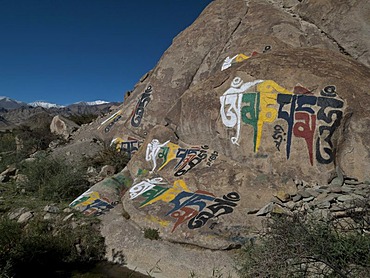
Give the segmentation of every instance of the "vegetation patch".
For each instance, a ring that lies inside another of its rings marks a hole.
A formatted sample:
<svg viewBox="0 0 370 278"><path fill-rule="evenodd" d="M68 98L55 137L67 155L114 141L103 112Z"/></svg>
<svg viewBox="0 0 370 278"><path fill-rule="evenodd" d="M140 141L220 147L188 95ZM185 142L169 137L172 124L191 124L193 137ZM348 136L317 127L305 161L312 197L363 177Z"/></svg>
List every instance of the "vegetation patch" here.
<svg viewBox="0 0 370 278"><path fill-rule="evenodd" d="M159 240L160 238L159 234L159 230L157 229L149 228L145 228L144 231L144 237L151 240Z"/></svg>
<svg viewBox="0 0 370 278"><path fill-rule="evenodd" d="M251 243L245 248L242 258L242 267L240 271L240 277L367 277L370 270L370 236L369 232L370 224L369 204L365 202L360 213L348 214L350 217L344 221L336 219L327 220L321 219L316 219L304 214L295 214L291 216L283 215L274 217L268 220L263 234L257 242Z"/></svg>

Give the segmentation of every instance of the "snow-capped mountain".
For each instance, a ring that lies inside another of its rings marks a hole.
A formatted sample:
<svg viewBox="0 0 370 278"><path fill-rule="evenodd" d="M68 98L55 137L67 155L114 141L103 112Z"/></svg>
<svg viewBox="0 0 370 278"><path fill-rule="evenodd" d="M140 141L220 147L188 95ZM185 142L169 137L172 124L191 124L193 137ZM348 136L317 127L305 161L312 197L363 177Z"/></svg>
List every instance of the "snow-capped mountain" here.
<svg viewBox="0 0 370 278"><path fill-rule="evenodd" d="M46 109L51 108L64 108L65 106L60 105L46 102L44 101L37 101L27 104L33 107L39 107L48 108Z"/></svg>
<svg viewBox="0 0 370 278"><path fill-rule="evenodd" d="M29 106L25 103L20 101L14 100L8 97L4 96L0 96L0 108L3 108L8 110L20 108L20 107L24 107Z"/></svg>
<svg viewBox="0 0 370 278"><path fill-rule="evenodd" d="M86 102L83 101L74 103L69 105L61 105L44 101L37 101L29 103L27 103L12 99L8 97L4 96L0 96L0 110L10 110L17 109L23 107L41 107L46 109L55 108L59 109L60 108L65 108L75 110L77 106L79 110L84 109L88 109L90 111L92 107L102 105L102 106L107 105L114 104L114 102L109 102L101 100Z"/></svg>
<svg viewBox="0 0 370 278"><path fill-rule="evenodd" d="M110 102L99 100L95 101L89 102L78 102L73 104L82 105L97 105L106 104Z"/></svg>

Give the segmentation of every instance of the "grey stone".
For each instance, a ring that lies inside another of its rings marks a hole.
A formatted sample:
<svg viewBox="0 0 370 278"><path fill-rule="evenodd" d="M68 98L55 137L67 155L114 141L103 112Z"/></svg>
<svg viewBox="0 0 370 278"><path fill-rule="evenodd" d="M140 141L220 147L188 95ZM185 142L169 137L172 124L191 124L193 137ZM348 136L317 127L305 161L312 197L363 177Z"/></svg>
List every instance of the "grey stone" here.
<svg viewBox="0 0 370 278"><path fill-rule="evenodd" d="M29 221L34 215L32 211L27 211L29 212L26 212L20 215L17 221L17 222L23 224L21 223L25 223Z"/></svg>
<svg viewBox="0 0 370 278"><path fill-rule="evenodd" d="M272 202L280 205L283 206L283 202L278 198L274 196L273 199L272 197L270 201Z"/></svg>
<svg viewBox="0 0 370 278"><path fill-rule="evenodd" d="M22 174L19 174L15 176L15 181L18 183L24 183L28 182L28 177L26 175Z"/></svg>
<svg viewBox="0 0 370 278"><path fill-rule="evenodd" d="M105 167L104 165L99 173L99 177L106 177L114 175L115 171L115 167L110 165L105 165Z"/></svg>
<svg viewBox="0 0 370 278"><path fill-rule="evenodd" d="M12 166L10 167L9 167L1 173L0 172L0 176L9 176L7 177L15 176L17 171L18 170L14 167Z"/></svg>
<svg viewBox="0 0 370 278"><path fill-rule="evenodd" d="M57 206L53 205L47 205L44 207L44 211L46 212L53 213L58 213L60 210Z"/></svg>
<svg viewBox="0 0 370 278"><path fill-rule="evenodd" d="M320 193L317 189L311 188L307 188L306 190L311 196L316 197L319 195L320 195L321 191Z"/></svg>
<svg viewBox="0 0 370 278"><path fill-rule="evenodd" d="M341 193L342 191L342 187L337 185L331 185L330 187L330 191L333 193Z"/></svg>
<svg viewBox="0 0 370 278"><path fill-rule="evenodd" d="M353 193L349 195L352 197L353 197L354 200L363 200L364 198L364 196Z"/></svg>
<svg viewBox="0 0 370 278"><path fill-rule="evenodd" d="M50 213L46 213L43 218L44 220L48 220L52 219L52 214Z"/></svg>
<svg viewBox="0 0 370 278"><path fill-rule="evenodd" d="M360 189L356 190L352 193L355 195L365 197L368 195L368 192L367 192L363 190L358 190Z"/></svg>
<svg viewBox="0 0 370 278"><path fill-rule="evenodd" d="M315 199L313 198L315 197L311 196L309 197L301 199L304 201L302 202L309 202Z"/></svg>
<svg viewBox="0 0 370 278"><path fill-rule="evenodd" d="M342 192L349 193L354 191L354 188L351 186L345 184L345 185L342 186Z"/></svg>
<svg viewBox="0 0 370 278"><path fill-rule="evenodd" d="M285 202L284 206L289 209L292 210L295 208L296 204L294 201L290 201L286 203Z"/></svg>
<svg viewBox="0 0 370 278"><path fill-rule="evenodd" d="M299 194L295 195L292 199L294 202L297 202L301 200L302 198L303 197Z"/></svg>
<svg viewBox="0 0 370 278"><path fill-rule="evenodd" d="M88 174L97 174L97 171L95 167L91 166L89 167L88 168L86 172Z"/></svg>
<svg viewBox="0 0 370 278"><path fill-rule="evenodd" d="M303 198L307 198L311 196L311 195L308 191L304 190L300 190L296 193L302 196Z"/></svg>
<svg viewBox="0 0 370 278"><path fill-rule="evenodd" d="M336 204L334 204L330 207L330 211L342 211L346 209L344 206L340 206Z"/></svg>
<svg viewBox="0 0 370 278"><path fill-rule="evenodd" d="M317 201L321 201L325 199L325 197L326 199L328 195L325 191L324 193L319 194L316 198Z"/></svg>
<svg viewBox="0 0 370 278"><path fill-rule="evenodd" d="M339 166L336 166L336 169L337 177L334 178L330 183L330 185L335 187L340 186L342 186L344 182L344 178L342 172L342 171Z"/></svg>
<svg viewBox="0 0 370 278"><path fill-rule="evenodd" d="M333 201L340 196L342 195L331 193L333 194L329 194L329 195L320 201L324 202L331 202Z"/></svg>
<svg viewBox="0 0 370 278"><path fill-rule="evenodd" d="M269 213L273 210L274 206L275 205L271 202L269 203L259 210L256 214L258 216L263 216Z"/></svg>
<svg viewBox="0 0 370 278"><path fill-rule="evenodd" d="M327 209L331 207L331 203L329 202L321 202L317 204L316 203L317 208L322 209Z"/></svg>
<svg viewBox="0 0 370 278"><path fill-rule="evenodd" d="M74 214L75 213L70 213L70 214L66 216L63 220L65 222L72 218Z"/></svg>
<svg viewBox="0 0 370 278"><path fill-rule="evenodd" d="M72 121L60 115L58 115L53 118L51 123L50 126L50 131L55 134L63 136L66 139L68 139L74 131L78 129L78 125Z"/></svg>
<svg viewBox="0 0 370 278"><path fill-rule="evenodd" d="M278 191L275 195L275 197L281 201L282 202L286 202L290 200L290 195L284 191Z"/></svg>
<svg viewBox="0 0 370 278"><path fill-rule="evenodd" d="M350 195L342 195L338 197L337 200L341 202L346 202L353 201L354 199L354 197Z"/></svg>
<svg viewBox="0 0 370 278"><path fill-rule="evenodd" d="M358 185L362 183L362 182L356 180L346 179L345 180L345 184L350 185Z"/></svg>
<svg viewBox="0 0 370 278"><path fill-rule="evenodd" d="M26 208L22 207L23 208L19 208L14 211L9 213L8 216L8 217L10 220L14 220L20 216L20 215L26 211Z"/></svg>

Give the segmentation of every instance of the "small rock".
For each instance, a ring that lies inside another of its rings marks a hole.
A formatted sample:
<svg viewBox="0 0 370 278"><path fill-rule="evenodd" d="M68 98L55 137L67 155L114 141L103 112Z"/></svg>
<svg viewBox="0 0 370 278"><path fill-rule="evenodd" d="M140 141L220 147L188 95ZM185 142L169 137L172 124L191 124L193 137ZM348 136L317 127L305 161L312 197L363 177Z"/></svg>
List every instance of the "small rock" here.
<svg viewBox="0 0 370 278"><path fill-rule="evenodd" d="M65 222L72 218L74 214L75 213L70 213L70 214L66 216L63 220Z"/></svg>
<svg viewBox="0 0 370 278"><path fill-rule="evenodd" d="M326 202L322 202L317 204L317 206L316 204L317 208L322 209L327 209L331 207L331 203L327 201Z"/></svg>
<svg viewBox="0 0 370 278"><path fill-rule="evenodd" d="M26 212L20 215L17 221L19 223L25 223L27 222L34 216L32 211L27 211L29 212Z"/></svg>
<svg viewBox="0 0 370 278"><path fill-rule="evenodd" d="M334 211L336 212L332 212L332 217L335 218L342 218L347 216L347 212L345 211Z"/></svg>
<svg viewBox="0 0 370 278"><path fill-rule="evenodd" d="M321 192L318 192L318 190L311 188L307 188L306 190L311 196L316 197L319 195L320 195Z"/></svg>
<svg viewBox="0 0 370 278"><path fill-rule="evenodd" d="M28 182L28 177L26 175L22 174L18 174L15 178L15 181L18 183L24 183Z"/></svg>
<svg viewBox="0 0 370 278"><path fill-rule="evenodd" d="M332 193L341 193L342 191L342 187L337 185L331 185L329 188Z"/></svg>
<svg viewBox="0 0 370 278"><path fill-rule="evenodd" d="M293 182L294 182L296 186L301 186L302 185L302 181L297 179L294 179Z"/></svg>
<svg viewBox="0 0 370 278"><path fill-rule="evenodd" d="M338 166L336 166L336 171L337 177L334 178L330 183L330 185L335 186L342 186L344 183L344 178L341 168Z"/></svg>
<svg viewBox="0 0 370 278"><path fill-rule="evenodd" d="M328 196L321 200L321 202L333 202L337 197L341 196L341 195L333 193L331 194L328 195Z"/></svg>
<svg viewBox="0 0 370 278"><path fill-rule="evenodd" d="M354 195L363 196L361 197L365 197L369 194L368 193L362 190L356 190L352 193L354 193Z"/></svg>
<svg viewBox="0 0 370 278"><path fill-rule="evenodd" d="M325 199L328 195L325 191L324 193L319 194L316 198L317 201L321 201Z"/></svg>
<svg viewBox="0 0 370 278"><path fill-rule="evenodd" d="M290 195L287 193L283 191L278 191L274 196L278 198L278 199L284 203L290 200Z"/></svg>
<svg viewBox="0 0 370 278"><path fill-rule="evenodd" d="M44 207L44 211L46 212L53 213L57 213L59 212L59 208L53 205L47 205Z"/></svg>
<svg viewBox="0 0 370 278"><path fill-rule="evenodd" d="M22 207L23 208L20 208L14 211L15 212L10 212L8 215L9 220L14 220L20 216L20 215L26 211L26 208Z"/></svg>
<svg viewBox="0 0 370 278"><path fill-rule="evenodd" d="M354 188L350 186L345 184L344 186L343 184L342 188L341 186L342 192L349 193L354 191Z"/></svg>
<svg viewBox="0 0 370 278"><path fill-rule="evenodd" d="M91 166L89 167L88 168L86 172L88 174L97 174L97 171L95 167Z"/></svg>
<svg viewBox="0 0 370 278"><path fill-rule="evenodd" d="M50 220L52 218L52 214L50 213L46 213L43 218L45 220Z"/></svg>
<svg viewBox="0 0 370 278"><path fill-rule="evenodd" d="M104 177L111 176L115 173L115 167L110 165L106 165L104 166L103 166L99 174L100 177Z"/></svg>
<svg viewBox="0 0 370 278"><path fill-rule="evenodd" d="M358 180L349 179L345 179L345 184L352 185L358 185L362 183L363 182L359 182Z"/></svg>
<svg viewBox="0 0 370 278"><path fill-rule="evenodd" d="M313 198L315 197L311 196L309 197L301 199L304 201L302 202L309 202L315 199Z"/></svg>
<svg viewBox="0 0 370 278"><path fill-rule="evenodd" d="M336 205L337 204L335 204L331 206L330 211L341 211L345 210L345 207Z"/></svg>
<svg viewBox="0 0 370 278"><path fill-rule="evenodd" d="M297 202L302 199L302 196L300 194L298 194L296 195L291 199L295 202Z"/></svg>
<svg viewBox="0 0 370 278"><path fill-rule="evenodd" d="M70 224L72 229L76 229L78 226L78 224L77 223L73 221L71 224Z"/></svg>
<svg viewBox="0 0 370 278"><path fill-rule="evenodd" d="M361 195L360 195L352 193L351 195L350 193L351 198L352 196L354 200L362 200L365 198Z"/></svg>
<svg viewBox="0 0 370 278"><path fill-rule="evenodd" d="M300 190L296 193L302 196L303 198L307 198L311 196L311 195L308 191L304 190Z"/></svg>
<svg viewBox="0 0 370 278"><path fill-rule="evenodd" d="M64 209L63 212L68 213L72 212L72 209L68 207Z"/></svg>
<svg viewBox="0 0 370 278"><path fill-rule="evenodd" d="M258 216L263 216L271 212L273 208L274 204L271 202L269 203L258 211L256 214Z"/></svg>
<svg viewBox="0 0 370 278"><path fill-rule="evenodd" d="M280 214L291 214L290 210L289 212L285 209L279 205L275 204L272 209L271 212L271 213Z"/></svg>
<svg viewBox="0 0 370 278"><path fill-rule="evenodd" d="M289 208L287 209L293 210L296 205L296 203L294 201L290 201L284 204L286 208Z"/></svg>
<svg viewBox="0 0 370 278"><path fill-rule="evenodd" d="M32 157L28 158L27 157L24 161L27 163L32 163L36 161L36 158Z"/></svg>
<svg viewBox="0 0 370 278"><path fill-rule="evenodd" d="M337 200L341 202L347 202L352 201L355 199L350 195L342 195L338 197Z"/></svg>
<svg viewBox="0 0 370 278"><path fill-rule="evenodd" d="M280 205L283 206L283 202L281 200L274 196L275 197L272 197L270 201L272 202Z"/></svg>
<svg viewBox="0 0 370 278"><path fill-rule="evenodd" d="M80 245L81 244L76 244L75 246L76 250L79 255L82 253L82 249Z"/></svg>
<svg viewBox="0 0 370 278"><path fill-rule="evenodd" d="M6 176L10 177L11 176L15 176L17 171L17 169L15 167L11 166L1 173L0 172L0 176Z"/></svg>

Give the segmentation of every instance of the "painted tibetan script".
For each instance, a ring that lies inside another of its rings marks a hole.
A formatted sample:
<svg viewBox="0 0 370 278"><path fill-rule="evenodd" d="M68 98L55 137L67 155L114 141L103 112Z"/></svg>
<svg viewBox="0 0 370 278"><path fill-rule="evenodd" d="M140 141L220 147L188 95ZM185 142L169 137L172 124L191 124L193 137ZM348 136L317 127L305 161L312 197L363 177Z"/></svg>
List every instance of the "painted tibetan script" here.
<svg viewBox="0 0 370 278"><path fill-rule="evenodd" d="M232 144L239 145L241 129L242 125L246 124L253 129L253 140L254 152L258 152L263 134L267 130L272 130L271 135L279 152L284 142L285 147L286 159L290 158L292 144L299 138L303 139L305 143L311 165L313 165L314 158L319 164L328 164L334 161L334 145L332 141L333 134L339 126L343 116L344 102L338 96L336 92L336 87L331 85L322 89L318 97L308 90L302 90L303 87L300 86L292 92L282 87L272 80L258 80L251 82L244 82L240 77L236 77L232 82L230 87L220 98L221 107L220 110L222 122L226 127L236 129L235 135L230 138Z"/></svg>
<svg viewBox="0 0 370 278"><path fill-rule="evenodd" d="M142 199L140 206L142 208L160 201L172 205L165 215L175 219L175 222L171 232L175 231L177 227L186 222L188 229L197 229L206 225L208 221L219 216L232 213L240 200L240 195L236 192L231 192L220 198L209 192L201 190L191 192L183 180L179 180L175 181L173 187L169 188L163 185L164 183L161 177L143 181L130 188L130 198L133 199L137 198Z"/></svg>

